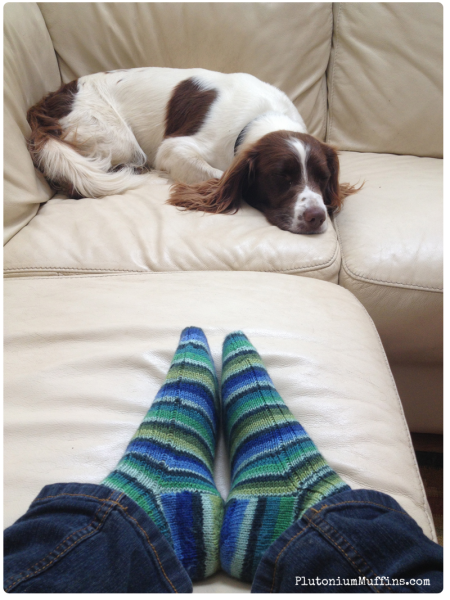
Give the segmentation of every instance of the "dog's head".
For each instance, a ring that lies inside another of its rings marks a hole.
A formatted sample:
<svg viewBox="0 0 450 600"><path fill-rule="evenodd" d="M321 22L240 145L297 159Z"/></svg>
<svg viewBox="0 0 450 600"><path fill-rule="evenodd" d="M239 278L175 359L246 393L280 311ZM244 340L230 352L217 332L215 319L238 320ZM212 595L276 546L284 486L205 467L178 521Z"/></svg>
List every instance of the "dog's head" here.
<svg viewBox="0 0 450 600"><path fill-rule="evenodd" d="M307 134L287 131L276 131L265 135L250 147L244 148L221 178L190 186L178 183L173 187L169 203L183 208L216 213L237 211L242 200L264 213L270 223L290 232L308 234L325 232L327 227L326 214L340 208L345 197L359 190L347 184L339 184L339 163L336 150Z"/></svg>

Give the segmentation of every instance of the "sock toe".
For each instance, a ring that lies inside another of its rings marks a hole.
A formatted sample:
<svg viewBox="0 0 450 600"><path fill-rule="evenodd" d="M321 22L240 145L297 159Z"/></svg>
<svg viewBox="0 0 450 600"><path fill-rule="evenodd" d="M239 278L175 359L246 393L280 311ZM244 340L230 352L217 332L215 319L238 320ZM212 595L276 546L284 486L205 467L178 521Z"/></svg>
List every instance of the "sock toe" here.
<svg viewBox="0 0 450 600"><path fill-rule="evenodd" d="M198 327L194 326L190 326L183 329L180 336L180 342L194 341L198 341L202 343L209 349L209 345L206 337L202 329Z"/></svg>

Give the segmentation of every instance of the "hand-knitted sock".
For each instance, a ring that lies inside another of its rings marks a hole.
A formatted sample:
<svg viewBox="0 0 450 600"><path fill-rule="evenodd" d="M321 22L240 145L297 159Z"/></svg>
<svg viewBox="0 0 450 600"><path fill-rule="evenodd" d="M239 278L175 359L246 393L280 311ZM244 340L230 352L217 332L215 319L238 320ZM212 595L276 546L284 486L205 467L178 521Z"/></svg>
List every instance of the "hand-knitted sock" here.
<svg viewBox="0 0 450 600"><path fill-rule="evenodd" d="M245 581L251 582L262 555L274 541L310 507L327 497L351 489L326 462L304 429L295 419L276 390L256 350L242 331L226 336L223 349L222 394L224 428L231 464L231 489L226 503L220 541L220 555L222 568L232 576Z"/></svg>
<svg viewBox="0 0 450 600"><path fill-rule="evenodd" d="M191 327L184 329L165 381L144 419L128 446L126 452L114 471L101 482L111 488L122 491L143 508L171 544L177 556L193 581L198 581L213 574L219 567L219 537L223 514L223 501L214 484L213 469L218 424L219 404L218 384L214 365L206 338L201 329Z"/></svg>

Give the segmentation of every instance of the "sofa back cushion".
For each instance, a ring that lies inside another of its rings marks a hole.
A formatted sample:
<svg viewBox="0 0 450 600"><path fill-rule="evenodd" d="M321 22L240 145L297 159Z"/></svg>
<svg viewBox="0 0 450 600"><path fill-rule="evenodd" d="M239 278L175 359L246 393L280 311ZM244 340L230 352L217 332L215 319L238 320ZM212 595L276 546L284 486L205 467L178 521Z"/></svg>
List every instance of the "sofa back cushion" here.
<svg viewBox="0 0 450 600"><path fill-rule="evenodd" d="M334 20L333 46L328 78L329 114L326 140L344 150L436 157L442 157L443 133L443 4L426 2L412 3L352 3L333 4Z"/></svg>
<svg viewBox="0 0 450 600"><path fill-rule="evenodd" d="M26 139L31 132L26 119L27 109L48 92L57 89L61 83L61 79L54 50L41 12L35 3L26 3L10 2L4 6L4 243L8 241L34 217L41 202L47 201L53 194L46 182L35 169L26 145Z"/></svg>
<svg viewBox="0 0 450 600"><path fill-rule="evenodd" d="M327 107L325 74L330 54L332 27L332 3L131 3L41 3L40 7L50 32L59 60L63 81L67 82L79 76L106 70L150 66L183 68L198 67L224 72L247 72L283 90L298 108L310 132L324 139Z"/></svg>

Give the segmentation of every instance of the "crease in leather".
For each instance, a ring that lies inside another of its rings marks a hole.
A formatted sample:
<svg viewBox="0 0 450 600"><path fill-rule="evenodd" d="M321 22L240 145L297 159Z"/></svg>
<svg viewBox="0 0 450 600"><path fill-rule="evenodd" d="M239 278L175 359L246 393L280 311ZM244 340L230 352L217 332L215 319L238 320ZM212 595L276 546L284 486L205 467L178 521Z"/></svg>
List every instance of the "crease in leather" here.
<svg viewBox="0 0 450 600"><path fill-rule="evenodd" d="M38 2L37 1L37 6L42 16L42 18L47 29L50 39L52 43L57 63L57 65L61 79L61 82L63 82L63 76L60 61L61 60L59 55L55 48L55 43L53 37L51 33L51 28L49 28L47 21L43 12L41 8L42 3Z"/></svg>
<svg viewBox="0 0 450 600"><path fill-rule="evenodd" d="M326 117L323 119L322 130L319 138L325 140L327 137L327 128L328 114L327 97L328 93L327 78L327 68L322 77L324 79L323 84L320 91L320 95L322 107L322 111L325 116ZM333 8L331 3L330 10L329 39L328 52L328 56L331 56L332 43L333 29Z"/></svg>
<svg viewBox="0 0 450 600"><path fill-rule="evenodd" d="M331 80L330 101L328 109L328 122L326 139L326 143L330 143L329 141L331 137L332 130L333 124L333 115L334 117L333 109L334 91L335 89L334 82L336 70L336 64L338 56L340 39L339 36L339 22L341 14L342 2L339 3L338 15L336 21L336 25L334 30L336 37L336 49L330 65L330 69L332 73ZM330 57L332 50L332 41L330 47ZM332 33L333 36L333 30Z"/></svg>
<svg viewBox="0 0 450 600"><path fill-rule="evenodd" d="M370 278L364 275L354 272L350 269L346 260L345 254L341 240L338 222L334 220L334 224L341 251L341 263L347 274L355 279L383 286L395 287L407 289L412 289L422 291L438 292L443 293L443 288L432 288L425 286L421 286L416 284L387 281Z"/></svg>

